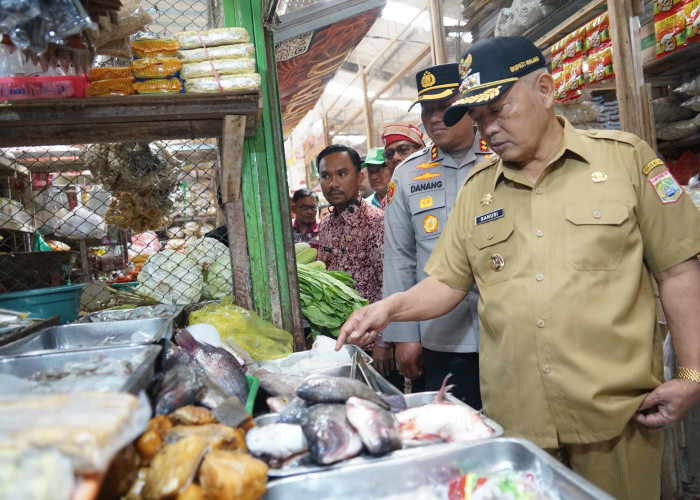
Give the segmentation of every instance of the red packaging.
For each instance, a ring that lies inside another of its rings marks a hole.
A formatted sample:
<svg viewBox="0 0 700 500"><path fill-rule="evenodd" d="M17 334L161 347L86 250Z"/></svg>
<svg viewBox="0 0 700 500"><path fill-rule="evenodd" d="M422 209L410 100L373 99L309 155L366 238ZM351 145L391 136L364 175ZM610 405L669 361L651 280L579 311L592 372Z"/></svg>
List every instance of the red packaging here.
<svg viewBox="0 0 700 500"><path fill-rule="evenodd" d="M614 77L614 73L612 59L612 46L611 42L607 42L588 53L588 61L589 83L598 83Z"/></svg>
<svg viewBox="0 0 700 500"><path fill-rule="evenodd" d="M586 53L597 48L610 41L609 18L607 11L586 24L585 28L586 30L584 42L584 50Z"/></svg>
<svg viewBox="0 0 700 500"><path fill-rule="evenodd" d="M656 50L657 58L662 58L676 51L686 47L685 30L685 22L683 14L682 6L678 6L667 16L657 21L657 16L655 16Z"/></svg>
<svg viewBox="0 0 700 500"><path fill-rule="evenodd" d="M685 29L686 42L696 41L700 40L700 0L687 0L683 8L684 19L686 28Z"/></svg>
<svg viewBox="0 0 700 500"><path fill-rule="evenodd" d="M566 94L566 87L565 72L563 68L556 70L552 75L554 80L554 96L555 102L559 103L565 98Z"/></svg>
<svg viewBox="0 0 700 500"><path fill-rule="evenodd" d="M583 43L585 32L585 27L581 27L568 35L565 39L564 56L563 54L564 63L570 62L582 56L583 54Z"/></svg>
<svg viewBox="0 0 700 500"><path fill-rule="evenodd" d="M551 68L553 72L563 67L564 59L563 61L564 53L564 47L565 39L562 39L553 44L551 51L552 57L551 64Z"/></svg>

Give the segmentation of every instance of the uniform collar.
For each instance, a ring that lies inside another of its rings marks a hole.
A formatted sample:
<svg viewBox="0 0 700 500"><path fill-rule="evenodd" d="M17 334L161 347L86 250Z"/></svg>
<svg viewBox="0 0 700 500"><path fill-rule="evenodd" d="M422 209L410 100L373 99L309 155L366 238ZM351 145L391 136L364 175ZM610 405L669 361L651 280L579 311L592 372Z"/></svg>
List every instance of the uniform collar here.
<svg viewBox="0 0 700 500"><path fill-rule="evenodd" d="M567 119L562 116L557 115L557 119L564 128L564 140L561 148L547 167L547 170L554 163L564 156L572 156L577 157L587 163L589 163L590 152L583 143L581 135L568 121ZM499 159L497 165L494 180L494 190L498 182L503 178L508 178L515 181L520 169L509 166L508 162Z"/></svg>
<svg viewBox="0 0 700 500"><path fill-rule="evenodd" d="M480 154L485 154L491 151L487 151L481 152L480 136L476 134L473 142L460 164L457 163L450 153L444 151L433 144L430 146L429 150L431 157L430 161L440 161L442 166L457 169L463 167L463 166L472 164L479 159L477 156L476 152L480 152ZM437 155L434 160L435 153Z"/></svg>
<svg viewBox="0 0 700 500"><path fill-rule="evenodd" d="M368 203L361 195L358 195L356 199L360 204L359 206L353 204L349 205L346 209L339 213L333 212L333 220L338 221L339 219L351 226L356 225L365 219L363 214L367 211Z"/></svg>

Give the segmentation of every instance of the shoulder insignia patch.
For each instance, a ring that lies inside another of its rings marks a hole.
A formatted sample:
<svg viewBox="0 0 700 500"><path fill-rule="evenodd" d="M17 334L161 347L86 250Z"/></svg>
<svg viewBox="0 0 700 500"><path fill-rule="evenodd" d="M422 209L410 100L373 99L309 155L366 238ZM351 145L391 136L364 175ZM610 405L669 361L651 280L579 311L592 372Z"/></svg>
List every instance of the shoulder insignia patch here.
<svg viewBox="0 0 700 500"><path fill-rule="evenodd" d="M433 168L440 165L440 161L437 161L433 162L425 162L418 165L415 168L420 170Z"/></svg>
<svg viewBox="0 0 700 500"><path fill-rule="evenodd" d="M664 165L663 161L657 158L653 160L652 160L645 165L642 170L643 174L648 176L649 174L655 167Z"/></svg>
<svg viewBox="0 0 700 500"><path fill-rule="evenodd" d="M486 142L483 138L481 138L479 144L479 151L482 152L490 152L490 150Z"/></svg>
<svg viewBox="0 0 700 500"><path fill-rule="evenodd" d="M659 198L663 204L676 203L683 193L683 190L672 175L670 171L667 169L648 180L655 190Z"/></svg>
<svg viewBox="0 0 700 500"><path fill-rule="evenodd" d="M438 149L436 145L433 145L431 148L431 153L430 158L431 160L435 160L438 156Z"/></svg>
<svg viewBox="0 0 700 500"><path fill-rule="evenodd" d="M421 175L412 178L412 180L418 181L429 180L436 177L439 177L443 174L439 173L436 173L426 172Z"/></svg>
<svg viewBox="0 0 700 500"><path fill-rule="evenodd" d="M397 184L397 183L392 180L389 184L387 190L386 200L386 204L389 205L391 202L394 196L396 190Z"/></svg>

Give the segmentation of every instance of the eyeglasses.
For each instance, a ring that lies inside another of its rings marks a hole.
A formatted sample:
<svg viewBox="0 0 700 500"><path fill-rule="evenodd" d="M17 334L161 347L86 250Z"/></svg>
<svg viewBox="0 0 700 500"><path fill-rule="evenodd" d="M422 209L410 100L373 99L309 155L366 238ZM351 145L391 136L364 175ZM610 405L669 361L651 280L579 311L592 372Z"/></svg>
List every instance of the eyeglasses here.
<svg viewBox="0 0 700 500"><path fill-rule="evenodd" d="M301 211L316 211L318 208L318 206L316 205L301 205L297 208Z"/></svg>
<svg viewBox="0 0 700 500"><path fill-rule="evenodd" d="M408 145L401 145L394 149L384 149L384 155L385 159L391 160L396 152L402 157L407 155L415 150L414 146Z"/></svg>

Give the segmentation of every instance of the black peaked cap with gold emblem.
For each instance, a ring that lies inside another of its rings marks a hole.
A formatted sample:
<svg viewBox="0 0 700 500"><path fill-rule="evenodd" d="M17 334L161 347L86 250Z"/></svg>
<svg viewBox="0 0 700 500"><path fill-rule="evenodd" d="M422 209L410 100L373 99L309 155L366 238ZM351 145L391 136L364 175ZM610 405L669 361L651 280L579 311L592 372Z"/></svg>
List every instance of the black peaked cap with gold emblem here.
<svg viewBox="0 0 700 500"><path fill-rule="evenodd" d="M525 38L517 37L494 37L482 39L469 48L460 59L459 70L461 78L460 93L460 98L445 111L444 120L446 125L451 126L457 123L464 115L469 107L484 105L497 99L503 95L513 83L523 76L539 68L546 67L546 61L540 50L531 42Z"/></svg>
<svg viewBox="0 0 700 500"><path fill-rule="evenodd" d="M420 71L416 75L416 84L418 92L418 98L410 105L409 110L418 103L428 101L440 101L452 98L459 92L460 78L458 63L450 63L429 67Z"/></svg>

